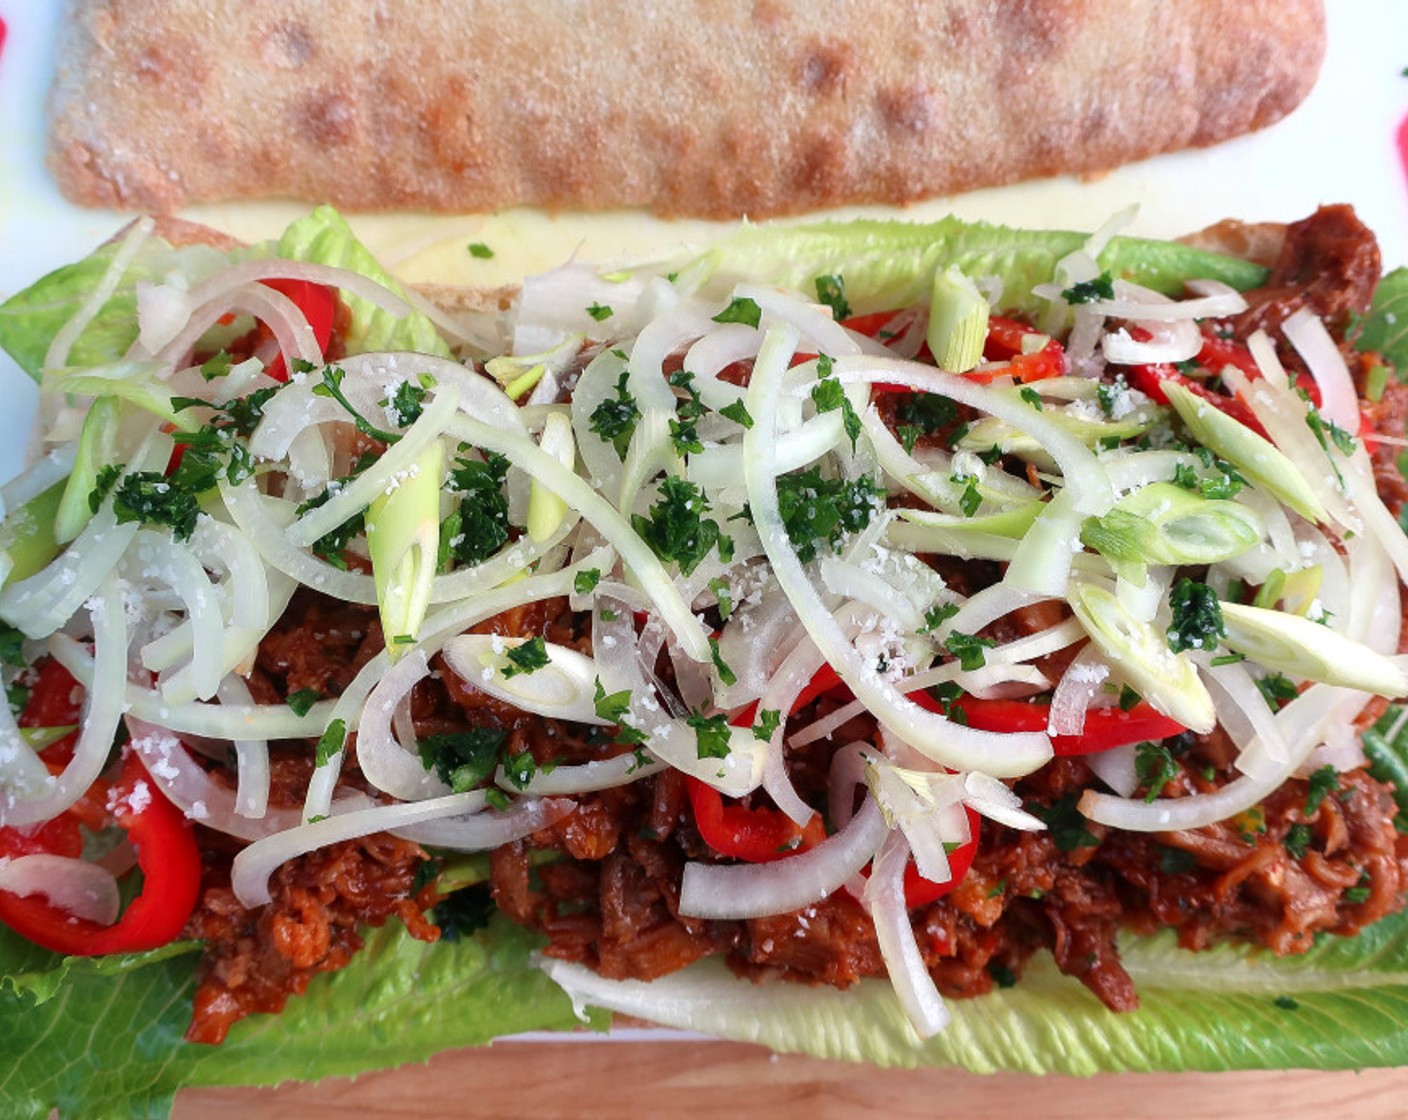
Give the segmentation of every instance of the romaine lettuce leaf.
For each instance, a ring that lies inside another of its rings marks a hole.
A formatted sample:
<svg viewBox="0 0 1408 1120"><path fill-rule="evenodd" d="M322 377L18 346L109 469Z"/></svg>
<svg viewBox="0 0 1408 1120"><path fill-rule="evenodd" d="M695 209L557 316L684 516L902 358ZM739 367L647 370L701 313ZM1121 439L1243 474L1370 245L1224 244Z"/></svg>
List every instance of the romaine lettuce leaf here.
<svg viewBox="0 0 1408 1120"><path fill-rule="evenodd" d="M1090 235L1078 232L1021 230L948 218L928 224L878 220L787 226L749 226L715 244L702 256L713 268L711 283L729 285L741 281L778 283L811 293L818 277L839 276L844 280L846 298L855 314L909 306L927 300L936 270L955 264L972 277L995 276L1003 281L1002 309L1039 311L1031 287L1051 279L1057 260L1084 245ZM1219 279L1239 289L1252 288L1265 280L1266 268L1180 244L1116 237L1099 257L1101 265L1114 274L1174 295L1186 279L1197 277Z"/></svg>
<svg viewBox="0 0 1408 1120"><path fill-rule="evenodd" d="M0 346L36 381L40 379L42 362L52 339L103 278L120 244L110 240L84 259L51 272L0 305ZM227 263L229 256L202 244L175 248L154 235L143 243L114 293L75 342L68 361L74 367L98 366L119 360L138 336L135 288L139 280L158 281L172 275L180 275L191 285Z"/></svg>
<svg viewBox="0 0 1408 1120"><path fill-rule="evenodd" d="M287 228L277 244L276 255L290 259L339 267L355 271L386 286L403 297L405 289L387 273L373 255L355 236L343 217L331 207L320 206L307 216L294 222ZM352 294L343 292L343 301L350 311L351 322L344 339L349 353L388 350L405 350L450 357L450 351L428 318L417 311L399 318Z"/></svg>
<svg viewBox="0 0 1408 1120"><path fill-rule="evenodd" d="M484 1043L506 1032L579 1026L564 995L528 963L533 936L497 918L486 933L430 946L412 939L398 922L365 933L366 944L346 969L319 977L278 1016L257 1015L236 1025L225 1043L217 1047L189 1044L181 1038L190 1020L194 962L191 942L146 954L97 960L59 959L0 929L0 1115L7 1118L44 1120L56 1106L61 1117L89 1120L166 1116L178 1087L190 1085L271 1085L287 1080L343 1075L424 1060L442 1049Z"/></svg>
<svg viewBox="0 0 1408 1120"><path fill-rule="evenodd" d="M1384 276L1377 287L1370 311L1363 324L1355 346L1361 350L1378 352L1404 376L1408 376L1408 268L1398 268Z"/></svg>

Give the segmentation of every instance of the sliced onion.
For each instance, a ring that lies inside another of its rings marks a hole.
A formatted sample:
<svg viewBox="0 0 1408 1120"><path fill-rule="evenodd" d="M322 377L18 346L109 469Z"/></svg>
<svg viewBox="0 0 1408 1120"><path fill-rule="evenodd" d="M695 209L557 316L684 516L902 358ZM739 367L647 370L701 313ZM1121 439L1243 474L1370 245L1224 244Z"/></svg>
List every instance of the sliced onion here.
<svg viewBox="0 0 1408 1120"><path fill-rule="evenodd" d="M1152 335L1147 341L1136 341L1125 328L1106 335L1101 339L1101 349L1105 358L1112 363L1127 365L1182 362L1196 357L1203 347L1203 337L1196 323L1191 320L1164 322L1146 319L1136 323Z"/></svg>
<svg viewBox="0 0 1408 1120"><path fill-rule="evenodd" d="M598 676L596 662L572 649L555 643L544 643L549 663L541 668L506 676L503 669L512 667L507 658L507 652L528 639L511 639L489 634L465 634L446 642L442 651L446 663L469 686L525 711L570 721L603 726L608 722L596 714L594 688Z"/></svg>
<svg viewBox="0 0 1408 1120"><path fill-rule="evenodd" d="M930 1037L948 1025L950 1015L922 958L905 902L904 874L910 856L909 845L897 829L889 834L880 850L864 892L864 901L871 915L882 956L892 984L909 1021L921 1039Z"/></svg>
<svg viewBox="0 0 1408 1120"><path fill-rule="evenodd" d="M1308 307L1302 307L1283 322L1281 330L1304 360L1320 392L1319 411L1324 417L1352 435L1357 435L1360 425L1359 400L1343 355L1319 317Z"/></svg>
<svg viewBox="0 0 1408 1120"><path fill-rule="evenodd" d="M262 818L267 811L270 786L270 770L268 742L261 739L240 739L233 743L237 764L237 793L234 810L240 815L249 818ZM221 681L217 695L222 702L252 705L254 701L248 687L240 677L230 674Z"/></svg>
<svg viewBox="0 0 1408 1120"><path fill-rule="evenodd" d="M839 889L871 860L886 837L887 827L874 799L867 798L859 811L839 831L811 849L770 863L726 865L692 862L685 864L678 908L682 915L705 918L750 918L792 912L821 901Z"/></svg>
<svg viewBox="0 0 1408 1120"><path fill-rule="evenodd" d="M576 810L576 801L559 798L540 799L531 798L519 801L504 811L488 810L390 829L393 835L419 843L452 850L468 852L489 850L516 841L552 825Z"/></svg>
<svg viewBox="0 0 1408 1120"><path fill-rule="evenodd" d="M392 732L391 721L396 709L417 683L427 677L430 672L424 650L418 648L405 656L387 671L367 698L357 728L357 761L368 782L378 789L404 801L414 801L447 793L449 788L423 765L418 755L396 740Z"/></svg>
<svg viewBox="0 0 1408 1120"><path fill-rule="evenodd" d="M237 899L248 910L270 903L269 877L277 867L291 859L322 847L384 831L403 828L441 818L459 816L486 808L487 803L485 791L472 791L415 802L376 806L352 811L296 827L255 841L236 855L231 866L231 886Z"/></svg>
<svg viewBox="0 0 1408 1120"><path fill-rule="evenodd" d="M36 853L0 860L0 890L23 897L37 895L44 897L49 904L75 917L107 926L116 922L122 905L115 876L101 865L81 859L45 853Z"/></svg>
<svg viewBox="0 0 1408 1120"><path fill-rule="evenodd" d="M1110 675L1110 667L1092 644L1088 646L1069 664L1052 696L1047 730L1053 735L1080 735L1084 730L1087 712L1101 687Z"/></svg>

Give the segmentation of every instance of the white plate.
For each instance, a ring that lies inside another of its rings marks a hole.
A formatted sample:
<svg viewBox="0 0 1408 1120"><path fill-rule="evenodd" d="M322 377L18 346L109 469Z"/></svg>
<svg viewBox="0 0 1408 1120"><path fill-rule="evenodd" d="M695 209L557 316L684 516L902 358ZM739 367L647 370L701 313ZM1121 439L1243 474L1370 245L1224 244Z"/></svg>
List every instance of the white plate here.
<svg viewBox="0 0 1408 1120"><path fill-rule="evenodd" d="M1408 263L1408 189L1393 141L1398 124L1408 113L1408 5L1398 0L1335 0L1330 7L1329 50L1320 81L1306 102L1285 121L1261 133L1210 149L1156 158L1086 182L1067 177L940 200L900 212L868 210L928 221L953 210L961 216L1032 227L1093 228L1132 203L1140 206L1131 233L1173 237L1230 216L1254 221L1302 218L1322 202L1349 201L1379 235L1387 265ZM0 58L0 284L0 300L57 266L80 257L119 228L125 218L112 212L79 210L63 201L44 168L44 105L62 7L60 0L0 0L9 35ZM673 249L682 242L698 242L724 227L702 222L662 223L637 215L557 216L515 211L497 215L353 219L358 231L388 264L412 280L445 275L468 283L499 284L576 254L585 259L610 260ZM12 476L22 463L34 406L35 388L7 358L0 354L0 480ZM272 237L299 207L242 205L198 208L190 214L246 238ZM468 241L485 241L497 250L493 261L475 262L464 250Z"/></svg>

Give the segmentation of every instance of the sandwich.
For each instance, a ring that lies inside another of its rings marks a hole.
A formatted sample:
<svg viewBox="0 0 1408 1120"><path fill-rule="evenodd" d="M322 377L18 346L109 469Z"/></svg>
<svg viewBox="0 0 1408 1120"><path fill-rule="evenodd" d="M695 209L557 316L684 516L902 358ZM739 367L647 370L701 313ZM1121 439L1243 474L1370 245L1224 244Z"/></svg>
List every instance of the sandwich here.
<svg viewBox="0 0 1408 1120"><path fill-rule="evenodd" d="M1058 1072L1397 1064L1404 1061L1407 853L1398 831L1408 747L1401 734L1402 532L1406 273L1382 277L1374 236L1342 205L1282 228L1223 225L1192 245L1095 234L883 222L744 229L697 254L605 271L575 261L504 293L413 292L390 278L331 209L317 209L268 245L240 247L180 223L144 221L0 306L0 345L44 387L34 463L2 491L0 610L8 704L0 714L0 1048L16 1116L160 1109L179 1086L357 1073L523 1029L606 1024L608 1012L837 1058Z"/></svg>

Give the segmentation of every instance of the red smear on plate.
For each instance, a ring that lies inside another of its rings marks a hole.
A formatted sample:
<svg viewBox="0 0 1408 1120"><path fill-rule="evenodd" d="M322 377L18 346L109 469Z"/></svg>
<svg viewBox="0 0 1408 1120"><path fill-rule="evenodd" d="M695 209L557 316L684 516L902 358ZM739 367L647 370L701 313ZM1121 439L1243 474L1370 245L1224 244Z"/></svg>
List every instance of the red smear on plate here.
<svg viewBox="0 0 1408 1120"><path fill-rule="evenodd" d="M3 18L4 17L0 17L0 54L3 54L3 49L5 44L7 33L7 27Z"/></svg>
<svg viewBox="0 0 1408 1120"><path fill-rule="evenodd" d="M1408 184L1408 115L1404 116L1398 127L1396 135L1397 147L1401 165L1405 176L1405 183ZM4 34L0 33L0 41Z"/></svg>

